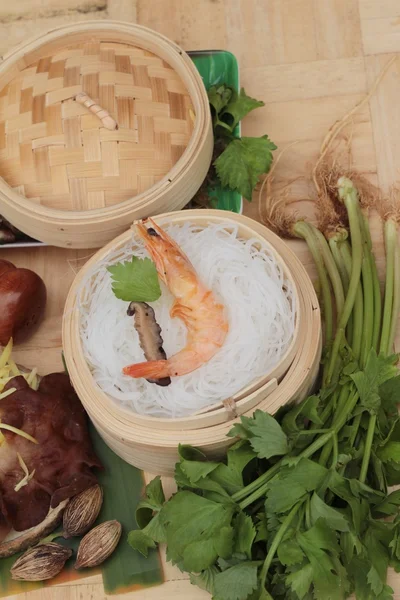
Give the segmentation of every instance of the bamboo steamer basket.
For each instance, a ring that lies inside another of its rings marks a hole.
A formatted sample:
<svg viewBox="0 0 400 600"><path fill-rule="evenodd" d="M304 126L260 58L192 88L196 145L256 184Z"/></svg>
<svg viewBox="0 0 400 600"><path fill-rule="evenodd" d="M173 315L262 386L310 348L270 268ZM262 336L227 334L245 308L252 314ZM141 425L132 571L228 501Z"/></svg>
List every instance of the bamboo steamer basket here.
<svg viewBox="0 0 400 600"><path fill-rule="evenodd" d="M126 245L133 234L127 231L94 255L79 272L72 285L65 306L63 321L63 348L69 374L75 389L96 428L107 444L126 461L147 471L171 475L178 457L177 450L179 443L195 445L212 458L219 458L234 441L226 435L240 415L250 416L256 408L273 414L284 404L301 400L310 392L318 375L322 344L320 310L313 285L300 261L284 242L264 226L246 217L216 210L194 210L189 212L169 213L156 217L156 222L162 226L172 223L177 224L187 221L202 226L212 223L226 223L239 226L239 234L246 239L255 238L271 248L284 267L286 277L291 280L296 294L297 314L295 333L289 350L272 372L254 382L227 403L188 417L171 419L141 416L119 406L103 392L94 381L83 354L79 330L79 295L82 284L98 261L103 259L108 253Z"/></svg>
<svg viewBox="0 0 400 600"><path fill-rule="evenodd" d="M88 21L53 29L44 35L24 43L6 55L0 64L0 212L18 228L34 238L51 245L74 248L97 248L103 246L129 227L134 219L183 208L199 189L209 169L213 148L212 124L207 95L201 78L189 56L164 36L139 25L112 21ZM87 94L93 102L108 112L118 125L117 129L109 129L110 123L74 100L80 92Z"/></svg>

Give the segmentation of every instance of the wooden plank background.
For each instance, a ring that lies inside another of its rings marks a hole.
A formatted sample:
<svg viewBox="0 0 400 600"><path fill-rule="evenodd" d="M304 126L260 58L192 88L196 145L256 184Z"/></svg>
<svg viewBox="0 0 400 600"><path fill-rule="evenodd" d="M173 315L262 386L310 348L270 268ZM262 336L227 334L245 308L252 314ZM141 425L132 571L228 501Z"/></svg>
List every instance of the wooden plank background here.
<svg viewBox="0 0 400 600"><path fill-rule="evenodd" d="M265 101L265 107L256 111L245 120L242 134L259 136L267 132L280 149L296 141L284 155L276 172L275 182L277 186L296 180L292 187L293 209L302 212L310 211L310 204L304 201L311 191L307 179L324 135L330 126L364 97L375 78L387 61L400 50L400 0L16 0L0 0L0 54L26 38L68 22L108 18L138 22L167 35L187 50L213 48L232 50L239 60L242 84L250 95ZM352 138L353 165L386 191L399 179L400 113L400 60L396 60L375 96L354 118L352 126L344 132ZM64 301L75 272L89 252L44 248L31 252L3 250L4 256L21 266L31 267L41 274L48 286L49 300L45 322L37 334L17 354L18 361L29 366L37 366L42 374L61 368L61 319ZM128 595L135 600L199 600L209 598L208 594L191 586L179 571L165 564L166 583L161 587L144 590ZM100 578L93 577L87 580L20 596L21 600L106 600ZM375 249L383 266L380 223L375 219L373 226ZM314 273L309 254L300 242L290 242L296 249L313 277ZM389 582L395 590L395 600L400 600L400 576L390 573ZM259 214L256 197L252 204L246 203L245 214L257 219ZM128 596L113 596L117 600Z"/></svg>

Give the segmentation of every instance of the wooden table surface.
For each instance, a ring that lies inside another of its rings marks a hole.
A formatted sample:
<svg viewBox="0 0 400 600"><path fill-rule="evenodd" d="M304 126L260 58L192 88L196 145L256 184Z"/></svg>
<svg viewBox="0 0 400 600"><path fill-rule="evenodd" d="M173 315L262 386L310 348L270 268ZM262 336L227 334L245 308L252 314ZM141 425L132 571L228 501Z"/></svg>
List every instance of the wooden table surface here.
<svg viewBox="0 0 400 600"><path fill-rule="evenodd" d="M15 2L0 0L0 52L4 52L27 37L67 22L109 18L134 21L164 33L187 50L206 49L228 49L239 59L242 84L250 95L265 101L266 105L249 116L243 124L243 134L260 136L267 132L280 149L297 141L285 154L277 168L275 182L277 186L293 180L292 193L296 199L308 198L309 185L304 178L309 172L325 133L332 124L363 98L376 76L392 55L400 52L400 0L19 0ZM352 136L353 165L386 191L399 178L400 150L400 58L391 68L371 102L355 115L352 126L345 131ZM2 250L4 256L19 265L33 268L45 279L49 294L46 319L38 334L16 353L18 361L28 366L36 366L42 374L61 368L61 321L64 301L76 270L90 253L43 247L34 251ZM209 598L208 594L192 586L178 570L165 565L166 584L124 596L136 600L200 600ZM30 593L29 600L105 600L101 578L93 577L76 583ZM310 257L301 242L290 242L298 245L296 249L312 275L313 271ZM382 243L379 223L374 223L375 250L382 258ZM389 582L396 591L395 598L400 600L400 576L390 573ZM255 198L252 204L246 203L245 214L258 219L258 206ZM310 204L303 200L292 206L303 212L309 210ZM28 600L28 595L21 595L21 600Z"/></svg>

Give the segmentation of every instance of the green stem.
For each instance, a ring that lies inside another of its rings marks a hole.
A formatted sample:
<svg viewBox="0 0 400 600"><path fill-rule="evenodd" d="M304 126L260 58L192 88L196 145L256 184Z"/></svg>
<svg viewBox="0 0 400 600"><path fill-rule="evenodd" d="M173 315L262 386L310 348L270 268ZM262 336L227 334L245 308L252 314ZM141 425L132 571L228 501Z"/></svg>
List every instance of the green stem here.
<svg viewBox="0 0 400 600"><path fill-rule="evenodd" d="M380 347L380 352L387 354L390 352L391 348L389 344L392 320L393 297L394 289L394 268L397 236L396 225L392 219L385 222L384 231L386 254L386 267L385 290L383 317L382 329Z"/></svg>
<svg viewBox="0 0 400 600"><path fill-rule="evenodd" d="M294 506L281 525L275 536L268 553L262 568L260 576L261 580L261 586L263 590L265 587L266 581L269 569L276 552L284 536L288 530L293 520L301 506L303 502L299 502Z"/></svg>
<svg viewBox="0 0 400 600"><path fill-rule="evenodd" d="M241 490L232 495L233 502L238 502L249 495L257 490L263 485L267 483L278 473L281 466L282 458L274 465L269 469L262 475Z"/></svg>
<svg viewBox="0 0 400 600"><path fill-rule="evenodd" d="M305 516L306 528L309 529L311 528L311 518L310 495L308 495L306 500L305 509Z"/></svg>
<svg viewBox="0 0 400 600"><path fill-rule="evenodd" d="M361 354L361 366L365 367L368 355L372 346L374 323L374 288L372 266L372 254L369 245L369 237L366 230L367 224L360 210L360 218L362 237L363 249L362 272L363 297L364 305L363 309L364 321L362 331Z"/></svg>
<svg viewBox="0 0 400 600"><path fill-rule="evenodd" d="M346 403L349 397L354 391L354 387L352 383L351 382L347 382L342 386L339 397L336 412L339 416L346 405ZM334 418L334 422L335 424L335 420Z"/></svg>
<svg viewBox="0 0 400 600"><path fill-rule="evenodd" d="M279 471L283 459L282 459L272 467L276 469L274 473L270 475L272 468L268 471L254 482L253 483L261 482L249 496L247 491L250 486L241 490L241 497L245 498L239 503L239 507L243 510L259 499L261 497L267 492L269 486L269 482ZM298 455L298 461L302 458L309 458L329 441L330 441L335 432L334 430L329 430L328 432L320 436L309 446ZM238 493L232 496L233 501L238 501Z"/></svg>
<svg viewBox="0 0 400 600"><path fill-rule="evenodd" d="M311 430L313 429L310 429L306 430L300 431L296 434L300 436L303 435L313 435L326 433L330 431L329 429L317 429Z"/></svg>
<svg viewBox="0 0 400 600"><path fill-rule="evenodd" d="M361 483L365 483L368 471L373 440L375 431L377 416L372 414L369 421L364 451L363 457L359 479Z"/></svg>
<svg viewBox="0 0 400 600"><path fill-rule="evenodd" d="M335 433L339 433L340 429L344 426L347 421L348 417L354 409L359 399L359 395L357 391L353 391L353 395L350 395L349 399L346 403L346 405L341 413L338 417L336 422L333 426Z"/></svg>
<svg viewBox="0 0 400 600"><path fill-rule="evenodd" d="M300 453L299 458L309 458L322 447L328 442L329 442L335 433L335 429L330 429L327 433L323 434L319 437L307 448Z"/></svg>
<svg viewBox="0 0 400 600"><path fill-rule="evenodd" d="M338 454L339 456L338 447L338 438L337 434L335 434L332 439L333 449L333 455L331 468L334 469L336 468L338 461Z"/></svg>
<svg viewBox="0 0 400 600"><path fill-rule="evenodd" d="M325 407L324 408L320 416L321 419L323 423L326 423L331 414L331 413L335 411L335 406L336 398L335 400L336 391L329 400ZM312 423L310 429L313 433L316 432L318 425L314 423Z"/></svg>
<svg viewBox="0 0 400 600"><path fill-rule="evenodd" d="M353 324L352 337L349 341L354 355L357 360L359 360L361 353L362 330L363 326L363 295L361 282L360 280L357 289L353 312L352 314L353 318ZM344 264L350 278L352 267L352 257L350 244L346 241L341 244L340 249Z"/></svg>
<svg viewBox="0 0 400 600"><path fill-rule="evenodd" d="M340 415L345 406L350 394L351 389L349 384L347 384L342 386L339 396L336 408L334 411L334 415ZM332 449L332 442L328 442L324 447L322 451L319 459L319 463L325 466L329 459ZM333 426L335 422L335 417L332 424Z"/></svg>
<svg viewBox="0 0 400 600"><path fill-rule="evenodd" d="M397 329L400 307L400 250L397 243L396 245L394 264L394 284L393 301L392 316L390 332L388 348L391 351L394 345Z"/></svg>
<svg viewBox="0 0 400 600"><path fill-rule="evenodd" d="M357 436L361 421L362 414L360 412L355 418L352 425L352 431L351 435L350 442L351 447L353 447Z"/></svg>
<svg viewBox="0 0 400 600"><path fill-rule="evenodd" d="M334 259L340 274L344 291L347 295L349 284L349 274L344 263L340 250L340 245L345 241L346 237L341 233L336 234L329 239L329 245Z"/></svg>
<svg viewBox="0 0 400 600"><path fill-rule="evenodd" d="M352 246L352 267L348 291L341 316L339 320L328 367L327 384L331 382L339 352L344 336L345 329L353 309L361 274L363 252L359 213L359 204L357 191L350 180L342 176L338 182L339 190L339 197L344 203L348 214Z"/></svg>
<svg viewBox="0 0 400 600"><path fill-rule="evenodd" d="M340 274L345 295L347 293L349 285L349 275L351 271L351 267L349 272L349 274L344 263L344 260L340 251L340 246L347 237L347 232L345 232L346 236L341 232L337 233L329 239L329 245L334 259ZM353 330L353 313L349 319L346 331L346 336L350 344L352 340Z"/></svg>
<svg viewBox="0 0 400 600"><path fill-rule="evenodd" d="M336 308L338 319L342 312L345 300L344 291L341 276L327 241L319 229L311 226L318 241L325 266L329 276L333 291L336 304Z"/></svg>
<svg viewBox="0 0 400 600"><path fill-rule="evenodd" d="M374 255L372 249L372 242L369 224L368 215L363 214L363 219L364 231L367 241L371 266L373 282L373 294L374 298L373 302L374 306L373 332L372 341L372 346L377 352L380 336L382 312L382 302L380 285L377 267Z"/></svg>
<svg viewBox="0 0 400 600"><path fill-rule="evenodd" d="M268 491L269 482L279 471L282 465L283 459L280 459L275 465L253 482L232 496L232 499L237 502L242 510L261 498ZM321 435L298 455L298 461L302 458L309 458L321 448L331 441L332 437L337 434L346 422L349 414L353 411L358 399L358 393L354 392L345 403L342 410L335 419L332 429Z"/></svg>
<svg viewBox="0 0 400 600"><path fill-rule="evenodd" d="M306 242L316 265L322 295L322 299L324 314L325 342L327 345L331 342L333 333L333 312L330 286L323 260L320 251L318 241L310 225L303 221L297 221L293 228L293 231L296 236L303 238Z"/></svg>
<svg viewBox="0 0 400 600"><path fill-rule="evenodd" d="M357 391L354 391L354 386L348 386L348 394L342 407L341 410L337 410L335 416L334 420L332 424L332 428L334 432L334 435L339 433L340 430L345 424L349 415L353 411L355 406L357 403L359 396ZM332 443L327 443L324 447L318 462L322 465L326 465L327 461L329 460L330 454L332 450Z"/></svg>
<svg viewBox="0 0 400 600"><path fill-rule="evenodd" d="M380 352L387 355L391 352L395 335L398 316L399 302L398 293L399 295L398 284L395 280L396 254L398 259L397 231L396 224L391 218L385 224L384 230L386 253L386 263L385 294L383 318L382 331L380 346ZM360 481L364 483L367 476L375 431L377 419L377 415L371 415L369 421L363 457L360 474Z"/></svg>

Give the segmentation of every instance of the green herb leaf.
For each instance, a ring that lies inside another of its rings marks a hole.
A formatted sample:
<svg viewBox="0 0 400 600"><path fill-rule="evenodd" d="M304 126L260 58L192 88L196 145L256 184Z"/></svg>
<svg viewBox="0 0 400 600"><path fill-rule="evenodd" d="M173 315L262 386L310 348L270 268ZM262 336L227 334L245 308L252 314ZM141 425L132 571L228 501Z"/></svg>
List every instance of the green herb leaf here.
<svg viewBox="0 0 400 600"><path fill-rule="evenodd" d="M142 529L131 531L128 536L128 542L132 548L137 550L147 558L149 549L155 548L158 543L166 543L166 537L165 529L160 519L160 511L165 501L165 498L161 482L161 478L159 476L154 479L146 486L145 497L138 505L136 511L136 519L138 526Z"/></svg>
<svg viewBox="0 0 400 600"><path fill-rule="evenodd" d="M199 480L204 478L221 465L218 463L208 462L188 461L184 460L180 462L180 467L182 471L186 476L190 482L194 484L200 481Z"/></svg>
<svg viewBox="0 0 400 600"><path fill-rule="evenodd" d="M136 511L136 520L139 527L143 529L152 520L154 512L159 512L161 509L165 501L165 496L163 490L160 476L158 476L150 482L146 487L145 492L145 497L138 505Z"/></svg>
<svg viewBox="0 0 400 600"><path fill-rule="evenodd" d="M156 268L154 263L148 258L141 259L133 256L131 261L121 262L107 268L111 275L112 279L112 288L115 295L118 299L129 302L155 302L161 295L161 291Z"/></svg>
<svg viewBox="0 0 400 600"><path fill-rule="evenodd" d="M291 537L281 542L278 548L277 552L279 559L283 565L287 566L291 566L300 563L304 560L304 554L296 540Z"/></svg>
<svg viewBox="0 0 400 600"><path fill-rule="evenodd" d="M235 424L228 433L227 436L230 437L237 437L241 439L242 440L246 440L250 439L251 435L251 434L249 430L245 424L246 422L251 420L250 418L241 416L241 419L242 423L235 423Z"/></svg>
<svg viewBox="0 0 400 600"><path fill-rule="evenodd" d="M300 600L304 598L308 592L312 584L313 580L313 568L310 562L296 571L291 573L287 578L287 583Z"/></svg>
<svg viewBox="0 0 400 600"><path fill-rule="evenodd" d="M145 492L146 498L140 503L142 506L146 506L154 510L160 510L165 502L165 497L160 476L156 476L146 487Z"/></svg>
<svg viewBox="0 0 400 600"><path fill-rule="evenodd" d="M211 565L213 564L218 553L215 546L207 540L200 540L188 544L185 549L185 555L182 564L183 570L198 572L202 569L203 565L207 564ZM219 536L215 538L215 545L217 544L223 548L223 552L225 555L231 551L232 545L232 534L227 542L230 543L230 549L226 553L227 533L227 528L223 528L221 531Z"/></svg>
<svg viewBox="0 0 400 600"><path fill-rule="evenodd" d="M368 570L367 580L375 594L378 595L383 591L386 582L387 570L389 563L389 555L387 550L384 546L379 538L379 532L370 527L365 534L364 542L367 552L368 559L372 565L369 571Z"/></svg>
<svg viewBox="0 0 400 600"><path fill-rule="evenodd" d="M299 404L291 409L282 419L282 427L286 433L295 433L304 428L304 417L306 417L316 425L323 425L323 422L318 414L318 407L320 403L320 399L319 396L314 395L308 397ZM300 418L302 425L300 428L296 420Z"/></svg>
<svg viewBox="0 0 400 600"><path fill-rule="evenodd" d="M195 585L211 594L215 593L214 592L214 587L215 577L219 572L216 567L211 567L205 570L198 574L190 574L190 580L191 584Z"/></svg>
<svg viewBox="0 0 400 600"><path fill-rule="evenodd" d="M377 455L381 461L385 463L391 461L398 463L400 462L400 442L392 442L388 441L382 448L378 450Z"/></svg>
<svg viewBox="0 0 400 600"><path fill-rule="evenodd" d="M258 182L260 176L269 171L272 161L272 151L277 148L269 139L267 135L257 138L245 137L233 140L224 151L217 159L214 164L222 185L238 191L245 198L251 201L252 197L252 192Z"/></svg>
<svg viewBox="0 0 400 600"><path fill-rule="evenodd" d="M242 512L240 512L237 516L234 522L235 532L236 536L234 549L236 553L241 553L247 556L250 560L252 556L252 546L257 533L251 517Z"/></svg>
<svg viewBox="0 0 400 600"><path fill-rule="evenodd" d="M268 513L280 514L289 510L302 498L309 492L318 489L322 484L328 472L325 468L313 461L308 459L302 458L295 467L288 467L282 468L278 476L270 482L265 505Z"/></svg>
<svg viewBox="0 0 400 600"><path fill-rule="evenodd" d="M346 518L337 510L329 506L319 497L317 493L313 493L310 504L310 515L312 524L316 523L321 517L331 529L343 532L349 531L349 524Z"/></svg>
<svg viewBox="0 0 400 600"><path fill-rule="evenodd" d="M381 502L374 506L373 511L374 509L374 514L385 515L389 516L398 514L400 509L400 490L396 490L391 493L382 500Z"/></svg>
<svg viewBox="0 0 400 600"><path fill-rule="evenodd" d="M378 355L374 349L371 349L368 355L366 365L364 370L353 374L351 378L355 383L360 396L360 401L361 405L370 412L376 414L381 406L379 391L380 386L397 375L398 371L395 365L397 359L396 355L387 357L382 354Z"/></svg>
<svg viewBox="0 0 400 600"><path fill-rule="evenodd" d="M249 440L252 447L257 454L259 458L271 458L271 457L285 454L288 450L287 438L278 422L270 415L260 410L256 410L252 418L245 417L241 417L242 426L240 430L236 424L229 433L230 437L239 433L244 436Z"/></svg>
<svg viewBox="0 0 400 600"><path fill-rule="evenodd" d="M362 524L368 513L368 504L360 498L357 489L357 498L352 491L349 480L340 476L336 471L331 471L329 474L328 487L333 493L346 502L347 502L350 507L352 514L352 519L355 530L358 534L360 532Z"/></svg>
<svg viewBox="0 0 400 600"><path fill-rule="evenodd" d="M332 555L338 556L338 548L336 542L336 535L324 525L321 519L310 529L304 533L297 534L297 541L311 563L313 573L312 577L314 589L314 597L318 600L343 600L346 596L346 592L349 588L349 584L347 580L345 570L339 570L337 563Z"/></svg>
<svg viewBox="0 0 400 600"><path fill-rule="evenodd" d="M243 562L247 561L247 558L245 554L242 554L234 552L231 557L227 559L219 558L217 562L219 567L221 571L224 571Z"/></svg>
<svg viewBox="0 0 400 600"><path fill-rule="evenodd" d="M161 521L165 528L169 554L170 559L175 563L182 563L184 569L188 571L200 572L212 566L216 561L219 555L220 545L220 533L223 528L229 529L234 511L234 506L215 502L188 491L182 491L173 496L169 502L164 505L160 513Z"/></svg>
<svg viewBox="0 0 400 600"><path fill-rule="evenodd" d="M214 600L246 600L251 593L257 588L258 584L257 577L258 563L250 562L245 562L238 565L234 566L215 576L214 585Z"/></svg>
<svg viewBox="0 0 400 600"><path fill-rule="evenodd" d="M243 118L252 111L257 108L265 105L264 101L259 101L246 95L244 88L241 87L240 94L233 97L221 112L220 119L221 120L228 123L232 131Z"/></svg>
<svg viewBox="0 0 400 600"><path fill-rule="evenodd" d="M391 461L395 463L400 463L400 418L395 419L389 432L386 439L377 445L375 451L378 458L384 463L390 462Z"/></svg>
<svg viewBox="0 0 400 600"><path fill-rule="evenodd" d="M210 87L207 92L210 105L211 105L214 110L216 117L227 106L231 99L237 96L236 91L232 88L225 84Z"/></svg>
<svg viewBox="0 0 400 600"><path fill-rule="evenodd" d="M397 415L397 406L399 402L400 394L400 374L388 380L380 386L379 390L379 394L381 398L382 405L387 412Z"/></svg>
<svg viewBox="0 0 400 600"><path fill-rule="evenodd" d="M211 473L210 478L221 485L229 494L233 494L243 488L243 471L248 464L257 456L248 443L243 441L237 443L228 450L227 457L227 465L221 464Z"/></svg>
<svg viewBox="0 0 400 600"><path fill-rule="evenodd" d="M392 558L394 558L398 560L400 560L400 535L398 523L397 523L394 530L393 535L393 537L389 545L389 547L391 550L391 554Z"/></svg>
<svg viewBox="0 0 400 600"><path fill-rule="evenodd" d="M340 545L343 551L345 557L348 563L350 563L354 555L361 555L363 550L363 546L359 538L356 534L351 531L347 532L342 532L340 539Z"/></svg>
<svg viewBox="0 0 400 600"><path fill-rule="evenodd" d="M147 557L150 549L155 549L156 545L155 541L148 535L146 534L144 530L134 530L128 533L128 542L131 547L135 550L139 551L143 556Z"/></svg>

